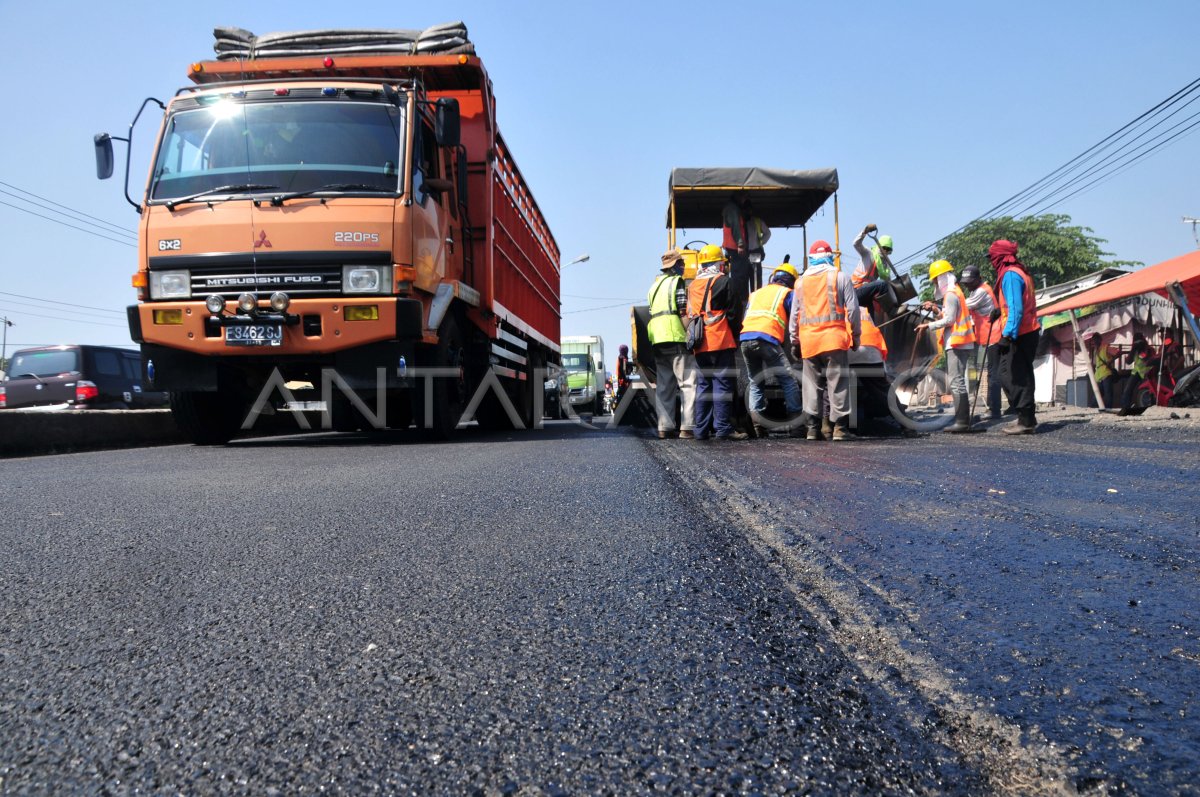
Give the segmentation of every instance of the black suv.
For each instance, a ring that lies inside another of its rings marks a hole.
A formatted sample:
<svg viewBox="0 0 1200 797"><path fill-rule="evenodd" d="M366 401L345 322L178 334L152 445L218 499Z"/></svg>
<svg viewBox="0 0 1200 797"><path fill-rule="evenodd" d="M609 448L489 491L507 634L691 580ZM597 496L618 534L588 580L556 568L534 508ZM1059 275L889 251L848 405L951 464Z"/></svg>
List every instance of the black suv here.
<svg viewBox="0 0 1200 797"><path fill-rule="evenodd" d="M0 408L14 408L53 405L65 405L72 408L116 409L166 406L168 396L162 392L143 392L141 385L141 358L138 352L112 347L84 345L73 345L25 349L15 352L9 362L4 382L0 386Z"/></svg>

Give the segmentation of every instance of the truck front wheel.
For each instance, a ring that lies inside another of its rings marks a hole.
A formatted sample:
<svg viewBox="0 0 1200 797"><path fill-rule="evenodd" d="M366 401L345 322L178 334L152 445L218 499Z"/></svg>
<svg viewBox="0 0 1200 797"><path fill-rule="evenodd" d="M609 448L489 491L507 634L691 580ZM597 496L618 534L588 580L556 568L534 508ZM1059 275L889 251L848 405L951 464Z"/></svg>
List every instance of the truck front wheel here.
<svg viewBox="0 0 1200 797"><path fill-rule="evenodd" d="M228 442L237 432L243 419L243 404L239 401L233 401L219 392L187 392L170 392L169 404L177 426L190 441L197 445L219 445Z"/></svg>

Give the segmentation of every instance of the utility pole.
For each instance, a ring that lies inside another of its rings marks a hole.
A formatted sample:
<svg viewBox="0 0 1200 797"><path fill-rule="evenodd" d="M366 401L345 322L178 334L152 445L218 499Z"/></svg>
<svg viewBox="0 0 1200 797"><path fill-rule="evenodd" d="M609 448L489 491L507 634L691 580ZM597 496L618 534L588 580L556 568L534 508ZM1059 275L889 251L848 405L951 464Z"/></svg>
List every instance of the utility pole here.
<svg viewBox="0 0 1200 797"><path fill-rule="evenodd" d="M1182 219L1185 224L1191 223L1192 227L1194 240L1195 240L1198 248L1200 248L1200 236L1197 231L1197 225L1200 224L1200 218L1186 217L1186 216Z"/></svg>
<svg viewBox="0 0 1200 797"><path fill-rule="evenodd" d="M15 325L7 317L2 317L3 334L3 342L0 346L0 365L3 365L4 372L7 373L8 367L6 355L7 331L8 327Z"/></svg>

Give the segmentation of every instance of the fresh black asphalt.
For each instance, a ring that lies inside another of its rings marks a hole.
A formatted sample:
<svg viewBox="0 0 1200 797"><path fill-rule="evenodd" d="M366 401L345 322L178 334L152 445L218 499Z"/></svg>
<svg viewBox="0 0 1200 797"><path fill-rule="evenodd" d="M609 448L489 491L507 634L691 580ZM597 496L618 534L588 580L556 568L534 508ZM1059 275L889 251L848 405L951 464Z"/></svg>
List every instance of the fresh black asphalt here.
<svg viewBox="0 0 1200 797"><path fill-rule="evenodd" d="M973 777L944 749L898 719L855 667L829 649L792 594L768 571L737 529L711 522L679 495L674 478L635 435L557 427L537 433L487 437L471 432L443 446L348 435L247 441L221 448L178 446L2 462L6 518L0 538L0 785L4 792L119 792L624 794L642 792L926 792L969 788Z"/></svg>

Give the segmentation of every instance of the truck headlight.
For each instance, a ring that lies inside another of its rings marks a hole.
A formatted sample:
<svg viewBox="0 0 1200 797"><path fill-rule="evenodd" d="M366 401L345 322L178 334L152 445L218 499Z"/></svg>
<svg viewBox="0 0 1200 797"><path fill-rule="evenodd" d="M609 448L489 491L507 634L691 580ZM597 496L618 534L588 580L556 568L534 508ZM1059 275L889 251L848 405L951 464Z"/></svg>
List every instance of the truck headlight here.
<svg viewBox="0 0 1200 797"><path fill-rule="evenodd" d="M558 384L556 379L550 379L545 381L544 385L544 389L549 390L553 390L557 388Z"/></svg>
<svg viewBox="0 0 1200 797"><path fill-rule="evenodd" d="M342 285L343 294L386 294L392 291L392 266L387 266L343 266Z"/></svg>
<svg viewBox="0 0 1200 797"><path fill-rule="evenodd" d="M191 297L190 270L172 270L170 271L151 271L149 276L150 298L155 300L162 299L185 299Z"/></svg>

